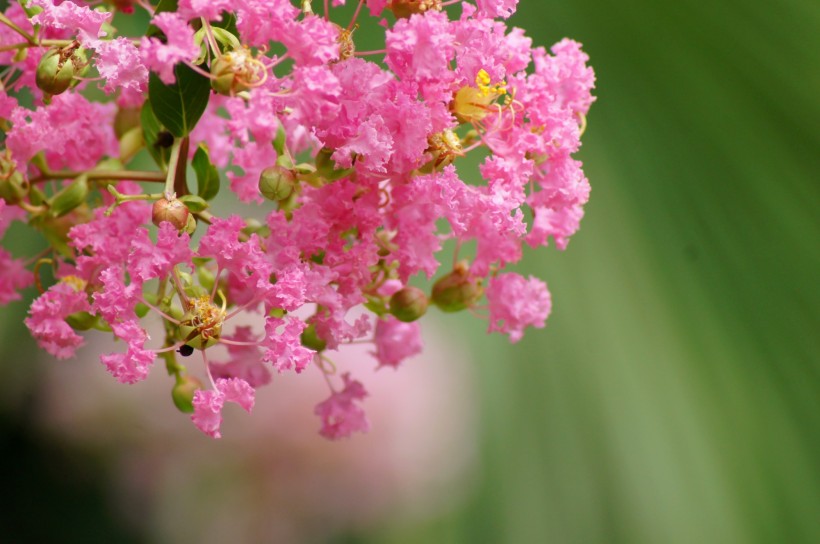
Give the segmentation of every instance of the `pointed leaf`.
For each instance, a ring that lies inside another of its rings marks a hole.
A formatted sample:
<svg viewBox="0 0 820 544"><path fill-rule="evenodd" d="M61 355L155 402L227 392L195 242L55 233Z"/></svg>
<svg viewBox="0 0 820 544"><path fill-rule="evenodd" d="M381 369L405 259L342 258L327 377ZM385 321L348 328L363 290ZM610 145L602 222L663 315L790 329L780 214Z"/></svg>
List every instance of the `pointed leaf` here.
<svg viewBox="0 0 820 544"><path fill-rule="evenodd" d="M209 79L186 65L178 62L174 69L176 80L173 85L165 85L156 74L152 72L149 77L149 101L152 109L158 121L168 129L174 136L181 137L187 136L194 127L206 109L211 91Z"/></svg>
<svg viewBox="0 0 820 544"><path fill-rule="evenodd" d="M141 121L143 137L147 150L159 167L163 169L167 166L170 154L170 146L173 142L173 138L170 133L165 130L155 116L149 103L146 102L142 108L140 117Z"/></svg>
<svg viewBox="0 0 820 544"><path fill-rule="evenodd" d="M197 177L197 194L205 200L211 200L218 194L220 187L220 182L219 173L217 169L211 162L207 146L201 142L192 160L192 165Z"/></svg>

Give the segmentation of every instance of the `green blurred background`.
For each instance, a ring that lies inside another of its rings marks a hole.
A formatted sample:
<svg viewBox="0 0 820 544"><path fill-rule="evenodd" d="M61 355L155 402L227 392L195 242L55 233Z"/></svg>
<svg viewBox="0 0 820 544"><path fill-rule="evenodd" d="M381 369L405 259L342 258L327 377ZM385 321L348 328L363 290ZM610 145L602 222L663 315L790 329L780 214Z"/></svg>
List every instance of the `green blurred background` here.
<svg viewBox="0 0 820 544"><path fill-rule="evenodd" d="M565 251L528 252L520 270L547 279L555 304L546 329L531 332L516 346L497 335L485 336L483 323L448 316L446 323L469 337L480 401L478 466L468 499L434 519L412 523L392 523L340 536L336 542L689 543L820 542L820 251L820 5L814 0L779 2L679 2L579 0L566 3L522 0L511 24L524 27L536 43L547 45L569 36L583 43L597 74L596 96L580 156L593 188L582 227ZM142 541L147 537L118 526L105 501L105 483L88 478L57 484L42 473L42 466L70 467L77 474L96 459L41 438L27 426L28 399L41 367L26 368L32 342L20 322L21 306L2 309L2 452L7 467L14 467L5 493L5 527L32 501L61 527L61 541L84 541L85 530L95 523L102 541Z"/></svg>

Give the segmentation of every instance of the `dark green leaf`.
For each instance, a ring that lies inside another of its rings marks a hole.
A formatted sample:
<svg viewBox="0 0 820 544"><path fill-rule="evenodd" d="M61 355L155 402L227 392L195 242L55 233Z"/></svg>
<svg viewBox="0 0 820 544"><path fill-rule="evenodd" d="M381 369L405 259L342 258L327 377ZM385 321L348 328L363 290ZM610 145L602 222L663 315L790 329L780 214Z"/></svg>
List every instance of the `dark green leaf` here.
<svg viewBox="0 0 820 544"><path fill-rule="evenodd" d="M187 136L194 127L205 110L207 106L211 91L209 79L184 64L180 63L175 66L174 70L176 81L173 85L165 85L156 74L152 72L149 78L149 101L152 109L158 121L164 125L174 136L181 137Z"/></svg>
<svg viewBox="0 0 820 544"><path fill-rule="evenodd" d="M147 101L142 108L140 116L144 140L148 151L157 164L163 169L167 166L170 154L170 146L166 146L160 137L160 132L164 132L164 129L157 119ZM170 133L165 132L170 138Z"/></svg>
<svg viewBox="0 0 820 544"><path fill-rule="evenodd" d="M200 143L192 161L192 165L197 177L197 194L205 200L211 200L219 193L220 183L219 173L216 167L211 163L207 147L204 143Z"/></svg>

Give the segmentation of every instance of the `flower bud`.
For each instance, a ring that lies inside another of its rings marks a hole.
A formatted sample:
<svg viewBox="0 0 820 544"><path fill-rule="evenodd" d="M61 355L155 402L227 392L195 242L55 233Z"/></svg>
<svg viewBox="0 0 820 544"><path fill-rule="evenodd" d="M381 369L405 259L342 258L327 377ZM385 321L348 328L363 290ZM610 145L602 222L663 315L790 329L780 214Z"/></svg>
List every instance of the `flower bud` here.
<svg viewBox="0 0 820 544"><path fill-rule="evenodd" d="M194 411L193 402L194 393L198 390L203 389L203 383L195 377L187 376L179 376L172 390L172 398L175 405L182 413L191 413Z"/></svg>
<svg viewBox="0 0 820 544"><path fill-rule="evenodd" d="M393 0L387 6L394 14L398 18L407 18L414 14L420 14L430 10L442 11L442 0Z"/></svg>
<svg viewBox="0 0 820 544"><path fill-rule="evenodd" d="M62 189L51 197L47 202L50 208L51 214L55 217L61 217L67 214L84 203L89 193L89 189L87 176L83 175L78 177L70 184Z"/></svg>
<svg viewBox="0 0 820 544"><path fill-rule="evenodd" d="M262 84L267 76L267 69L263 63L253 57L252 53L248 49L241 48L225 53L213 60L210 68L211 78L211 86L216 93L231 96Z"/></svg>
<svg viewBox="0 0 820 544"><path fill-rule="evenodd" d="M292 193L296 184L296 178L292 171L280 166L276 165L267 168L262 171L260 175L258 188L264 197L270 200L278 201L287 199Z"/></svg>
<svg viewBox="0 0 820 544"><path fill-rule="evenodd" d="M389 307L390 313L402 322L412 322L423 316L426 312L428 304L428 299L425 293L421 289L411 286L406 286L392 295L389 302Z"/></svg>
<svg viewBox="0 0 820 544"><path fill-rule="evenodd" d="M141 127L141 110L138 108L119 108L114 119L114 127L115 133L118 139L120 138L130 130L137 127Z"/></svg>
<svg viewBox="0 0 820 544"><path fill-rule="evenodd" d="M473 306L484 293L479 279L471 278L466 265L459 263L453 271L438 280L433 286L431 299L433 303L445 312L457 312Z"/></svg>
<svg viewBox="0 0 820 544"><path fill-rule="evenodd" d="M309 324L303 331L301 335L301 342L303 346L318 352L325 350L326 346L326 341L320 338L316 332L316 328L314 324Z"/></svg>
<svg viewBox="0 0 820 544"><path fill-rule="evenodd" d="M80 331L84 331L89 330L95 327L98 321L98 317L87 312L81 311L68 315L65 319L66 323L75 330Z"/></svg>
<svg viewBox="0 0 820 544"><path fill-rule="evenodd" d="M50 95L56 95L65 92L75 81L75 76L82 76L88 69L87 59L84 51L76 41L64 48L50 48L43 56L36 70L35 79L37 86L44 92Z"/></svg>
<svg viewBox="0 0 820 544"><path fill-rule="evenodd" d="M152 221L154 225L159 226L164 220L170 223L178 230L182 230L186 228L190 214L188 209L183 202L175 198L170 201L164 198L161 198L153 203L152 212Z"/></svg>

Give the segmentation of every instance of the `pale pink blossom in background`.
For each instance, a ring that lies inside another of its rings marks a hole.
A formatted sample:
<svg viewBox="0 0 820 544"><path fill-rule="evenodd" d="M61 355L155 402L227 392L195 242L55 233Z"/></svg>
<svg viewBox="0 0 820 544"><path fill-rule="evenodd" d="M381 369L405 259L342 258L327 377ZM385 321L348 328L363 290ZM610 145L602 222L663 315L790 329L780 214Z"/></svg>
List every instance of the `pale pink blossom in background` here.
<svg viewBox="0 0 820 544"><path fill-rule="evenodd" d="M117 512L147 531L154 541L205 544L276 542L285 544L325 540L339 531L364 530L390 522L417 521L441 515L466 496L475 461L477 415L468 350L455 336L439 337L436 323L427 323L424 354L404 361L400 370L385 368L373 373L374 363L366 345L348 346L333 357L343 368L358 368L357 375L370 393L362 402L370 417L371 432L331 443L317 433L321 423L312 408L327 397L327 387L319 369L310 368L301 375L287 373L274 376L265 394L257 397L252 416L230 403L223 408L223 438L215 442L190 425L189 417L172 409L169 401L172 378L154 371L145 381L125 389L109 377L92 355L105 347L97 345L81 349L77 360L59 365L48 365L36 416L39 426L58 439L79 444L84 450L106 452L115 483L111 493ZM193 368L200 364L194 355L184 361Z"/></svg>

